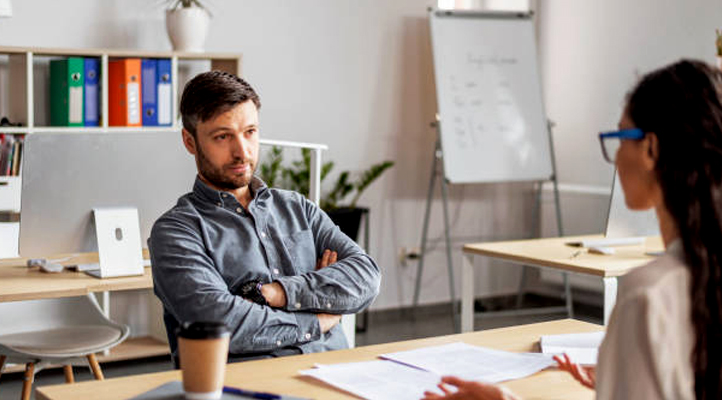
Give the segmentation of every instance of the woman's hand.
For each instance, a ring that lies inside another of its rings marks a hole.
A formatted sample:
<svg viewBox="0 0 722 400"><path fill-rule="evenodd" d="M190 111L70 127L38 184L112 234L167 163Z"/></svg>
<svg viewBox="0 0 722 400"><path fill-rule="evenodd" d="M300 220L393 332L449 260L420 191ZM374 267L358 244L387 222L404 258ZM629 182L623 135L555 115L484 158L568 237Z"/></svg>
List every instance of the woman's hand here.
<svg viewBox="0 0 722 400"><path fill-rule="evenodd" d="M472 381L466 381L456 377L443 377L441 383L437 386L445 393L442 395L426 391L423 400L460 400L464 399L475 400L502 400L506 399L504 392L499 386ZM452 386L458 390L454 393L450 388Z"/></svg>
<svg viewBox="0 0 722 400"><path fill-rule="evenodd" d="M568 372L579 382L584 386L591 389L595 388L595 367L584 367L578 364L574 363L569 359L568 355L564 354L563 358L559 356L554 356L555 361L559 363L559 368Z"/></svg>

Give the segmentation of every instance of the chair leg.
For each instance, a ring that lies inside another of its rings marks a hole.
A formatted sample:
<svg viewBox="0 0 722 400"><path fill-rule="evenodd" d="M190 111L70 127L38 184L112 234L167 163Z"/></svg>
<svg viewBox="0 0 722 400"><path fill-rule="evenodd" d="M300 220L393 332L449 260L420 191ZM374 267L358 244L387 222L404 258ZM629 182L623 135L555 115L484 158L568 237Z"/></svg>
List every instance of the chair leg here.
<svg viewBox="0 0 722 400"><path fill-rule="evenodd" d="M24 400L29 400L31 395L34 378L35 364L33 363L26 363L26 369L24 375L24 379L21 397Z"/></svg>
<svg viewBox="0 0 722 400"><path fill-rule="evenodd" d="M64 365L63 368L65 376L65 379L66 383L74 383L74 377L73 372L72 365Z"/></svg>
<svg viewBox="0 0 722 400"><path fill-rule="evenodd" d="M104 377L101 369L99 365L96 357L95 354L91 354L87 356L87 357L93 373L96 380L104 380Z"/></svg>
<svg viewBox="0 0 722 400"><path fill-rule="evenodd" d="M7 358L8 357L4 355L0 355L0 376L1 376L4 369L5 362Z"/></svg>

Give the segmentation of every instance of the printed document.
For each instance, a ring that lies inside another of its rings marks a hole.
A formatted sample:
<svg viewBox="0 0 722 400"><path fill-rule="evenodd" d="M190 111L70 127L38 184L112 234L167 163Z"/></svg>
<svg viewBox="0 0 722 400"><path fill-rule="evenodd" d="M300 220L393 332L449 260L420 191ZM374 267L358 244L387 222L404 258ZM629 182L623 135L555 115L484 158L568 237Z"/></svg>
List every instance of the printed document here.
<svg viewBox="0 0 722 400"><path fill-rule="evenodd" d="M313 377L353 394L369 400L416 400L422 398L425 391L430 391L442 394L437 386L442 376L453 375L464 379L494 383L528 376L555 364L550 356L537 353L517 353L494 350L462 343L450 344L382 355L385 360L329 365L318 365L316 369L298 371L301 375Z"/></svg>
<svg viewBox="0 0 722 400"><path fill-rule="evenodd" d="M381 355L381 357L441 375L454 375L466 380L481 381L491 383L495 383L528 376L555 364L551 356L537 353L516 353L485 348L458 342L445 345L423 348L414 350Z"/></svg>
<svg viewBox="0 0 722 400"><path fill-rule="evenodd" d="M598 354L598 349L604 337L604 332L592 332L590 333L566 334L541 336L540 341L542 353L551 355L566 353L572 361L579 364L591 366L596 365Z"/></svg>
<svg viewBox="0 0 722 400"><path fill-rule="evenodd" d="M402 400L417 400L423 397L423 393L428 390L439 394L443 393L435 386L441 381L441 376L427 371L423 371L390 361L377 360L374 361L328 365L322 365L315 369L298 371L301 375L313 377L358 396L371 400L395 399Z"/></svg>

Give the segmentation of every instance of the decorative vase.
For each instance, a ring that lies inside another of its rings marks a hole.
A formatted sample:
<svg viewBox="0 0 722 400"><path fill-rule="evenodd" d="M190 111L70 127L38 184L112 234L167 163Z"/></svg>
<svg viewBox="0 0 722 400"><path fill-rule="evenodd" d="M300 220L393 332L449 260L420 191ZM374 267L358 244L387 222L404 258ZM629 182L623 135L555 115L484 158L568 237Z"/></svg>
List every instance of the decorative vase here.
<svg viewBox="0 0 722 400"><path fill-rule="evenodd" d="M166 27L172 46L175 51L200 52L204 51L204 45L209 26L210 16L206 10L198 7L190 7L186 8L179 8L171 10L166 10Z"/></svg>

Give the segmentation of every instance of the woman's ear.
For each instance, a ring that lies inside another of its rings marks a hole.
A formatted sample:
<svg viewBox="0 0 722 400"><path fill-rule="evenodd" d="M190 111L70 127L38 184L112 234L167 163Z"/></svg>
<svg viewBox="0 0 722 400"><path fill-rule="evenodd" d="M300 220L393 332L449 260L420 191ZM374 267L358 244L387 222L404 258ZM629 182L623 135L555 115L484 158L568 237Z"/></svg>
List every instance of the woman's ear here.
<svg viewBox="0 0 722 400"><path fill-rule="evenodd" d="M653 132L648 132L645 137L646 147L647 145L647 150L643 156L645 163L644 163L650 170L655 168L657 162L659 158L659 144L657 135Z"/></svg>

